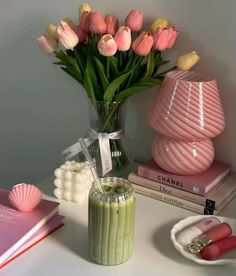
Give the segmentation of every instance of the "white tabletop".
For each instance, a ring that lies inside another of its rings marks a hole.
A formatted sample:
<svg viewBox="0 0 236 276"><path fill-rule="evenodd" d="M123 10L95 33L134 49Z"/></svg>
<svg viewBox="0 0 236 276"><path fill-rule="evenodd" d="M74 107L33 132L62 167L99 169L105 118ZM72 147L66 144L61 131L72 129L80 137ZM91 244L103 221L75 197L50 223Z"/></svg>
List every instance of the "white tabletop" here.
<svg viewBox="0 0 236 276"><path fill-rule="evenodd" d="M135 239L135 247L134 254L128 262L115 266L104 266L93 263L88 257L87 238L87 203L80 204L64 201L60 201L60 212L66 216L65 223L63 227L0 270L0 275L9 276L62 276L94 275L111 276L130 275L141 276L145 275L178 276L188 275L195 276L220 276L224 275L231 276L236 276L236 264L232 266L206 266L197 264L184 258L173 246L170 239L170 231L173 225L182 219L197 214L138 194L136 196L136 216ZM236 219L236 198L219 215L231 217ZM53 184L52 178L41 183L41 187L46 195L52 196Z"/></svg>

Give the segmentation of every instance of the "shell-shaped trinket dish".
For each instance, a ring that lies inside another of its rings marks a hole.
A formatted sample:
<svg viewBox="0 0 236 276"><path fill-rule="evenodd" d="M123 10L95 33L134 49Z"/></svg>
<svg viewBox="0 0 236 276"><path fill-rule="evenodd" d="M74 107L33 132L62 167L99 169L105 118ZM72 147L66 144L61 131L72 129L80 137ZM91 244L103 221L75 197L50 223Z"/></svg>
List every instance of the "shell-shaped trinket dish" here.
<svg viewBox="0 0 236 276"><path fill-rule="evenodd" d="M8 198L10 203L18 210L24 212L29 212L31 211L41 202L42 198L42 193L35 185L29 184L21 183L14 186L13 187L9 193Z"/></svg>
<svg viewBox="0 0 236 276"><path fill-rule="evenodd" d="M199 264L206 265L216 265L231 264L235 264L236 262L236 248L233 249L228 252L221 255L216 259L212 260L206 260L202 259L200 255L196 255L191 253L188 249L179 242L182 239L181 234L186 229L191 226L193 226L203 219L209 217L214 217L218 218L221 222L225 222L229 224L231 226L232 230L232 235L236 235L236 220L231 218L224 217L218 216L197 215L195 216L191 216L178 222L179 223L175 224L171 230L171 240L175 248L186 258Z"/></svg>

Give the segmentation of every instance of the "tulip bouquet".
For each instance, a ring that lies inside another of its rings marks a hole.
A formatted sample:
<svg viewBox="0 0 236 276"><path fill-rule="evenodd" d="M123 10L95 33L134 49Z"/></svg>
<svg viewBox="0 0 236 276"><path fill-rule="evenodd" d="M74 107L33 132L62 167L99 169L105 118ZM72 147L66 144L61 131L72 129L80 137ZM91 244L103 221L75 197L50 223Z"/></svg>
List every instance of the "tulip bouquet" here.
<svg viewBox="0 0 236 276"><path fill-rule="evenodd" d="M167 70L161 70L163 65L168 64L168 60L163 59L162 52L166 50L171 49L174 45L179 33L173 26L170 26L167 18L158 18L152 22L148 31L143 31L143 12L136 10L131 10L125 20L124 24L119 25L118 18L112 15L108 15L104 18L100 12L91 10L90 6L84 2L79 9L79 20L78 24L74 24L71 19L66 18L57 26L50 24L47 27L47 33L42 35L38 38L38 42L43 51L49 54L54 54L58 60L55 63L82 85L95 108L100 114L100 126L97 132L104 133L111 133L117 130L113 118L120 104L129 97L134 94L151 88L162 83L164 77L167 72L177 67L181 69L188 70L198 61L199 57L195 52L179 57L176 64ZM119 140L110 140L110 146L117 150ZM97 102L103 102L107 106L101 113ZM115 166L121 166L126 161L118 158ZM114 101L118 104L113 105Z"/></svg>

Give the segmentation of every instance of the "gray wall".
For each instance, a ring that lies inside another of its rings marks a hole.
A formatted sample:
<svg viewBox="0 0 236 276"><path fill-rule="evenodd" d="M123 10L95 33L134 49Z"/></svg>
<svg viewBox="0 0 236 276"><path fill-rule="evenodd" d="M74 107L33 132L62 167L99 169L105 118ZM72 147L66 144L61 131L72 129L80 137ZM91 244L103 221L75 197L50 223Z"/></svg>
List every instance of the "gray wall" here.
<svg viewBox="0 0 236 276"><path fill-rule="evenodd" d="M65 16L69 16L76 20L77 8L80 2L73 0L68 1L50 0L9 0L0 2L0 32L1 36L0 51L0 174L0 187L6 187L22 181L31 182L40 181L52 174L53 170L62 162L60 155L61 150L76 141L77 137L85 135L88 128L88 111L85 91L73 80L52 63L54 59L43 54L36 43L36 37L39 36L49 22L56 24ZM236 64L235 60L236 42L235 19L236 1L232 0L185 0L115 1L106 1L98 0L89 2L93 8L104 13L113 13L124 19L130 8L136 8L144 11L146 20L150 20L158 16L166 16L174 23L181 34L176 46L168 55L173 58L184 52L196 49L201 54L201 61L195 69L199 71L210 73L217 78L225 111L227 123L224 133L215 139L216 153L217 159L231 163L234 169L236 168L236 149L235 145L236 131L234 120L236 113ZM134 96L127 102L125 143L129 152L140 160L146 160L150 155L150 147L154 134L146 122L146 114L154 98L155 90Z"/></svg>

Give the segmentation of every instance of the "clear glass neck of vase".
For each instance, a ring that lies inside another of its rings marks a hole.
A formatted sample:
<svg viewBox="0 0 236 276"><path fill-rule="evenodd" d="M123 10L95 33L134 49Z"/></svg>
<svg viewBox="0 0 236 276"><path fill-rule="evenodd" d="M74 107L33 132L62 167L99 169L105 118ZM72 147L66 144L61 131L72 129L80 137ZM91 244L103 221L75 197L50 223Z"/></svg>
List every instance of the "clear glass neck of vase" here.
<svg viewBox="0 0 236 276"><path fill-rule="evenodd" d="M120 116L120 107L122 106L123 102L124 101L116 102L94 101L95 102L89 101L89 115L90 127L94 130L99 133L111 133L122 129L123 127Z"/></svg>

